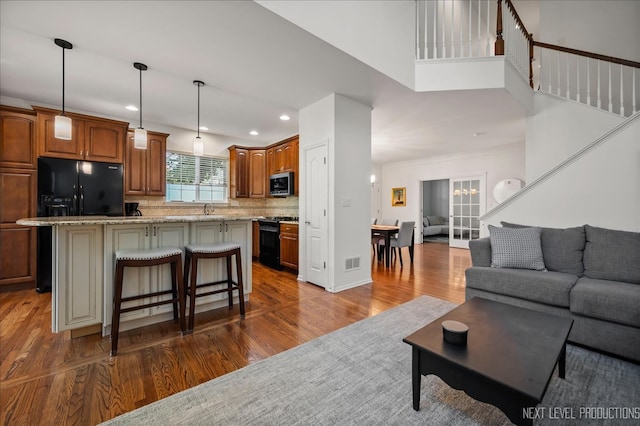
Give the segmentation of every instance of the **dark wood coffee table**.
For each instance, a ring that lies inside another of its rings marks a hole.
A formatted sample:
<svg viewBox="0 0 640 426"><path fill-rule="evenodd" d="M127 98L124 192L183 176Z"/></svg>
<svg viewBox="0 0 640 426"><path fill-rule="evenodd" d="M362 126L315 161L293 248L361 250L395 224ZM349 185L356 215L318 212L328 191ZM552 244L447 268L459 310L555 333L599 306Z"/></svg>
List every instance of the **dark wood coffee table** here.
<svg viewBox="0 0 640 426"><path fill-rule="evenodd" d="M494 405L504 412L513 423L530 425L534 422L527 409L536 406L541 402L557 363L559 368L559 377L565 378L566 341L574 320L475 297L402 340L412 346L412 366L413 408L417 411L420 405L421 375L436 374L451 387L464 391L474 399ZM445 320L457 320L469 326L467 346L455 346L444 341L441 322Z"/></svg>

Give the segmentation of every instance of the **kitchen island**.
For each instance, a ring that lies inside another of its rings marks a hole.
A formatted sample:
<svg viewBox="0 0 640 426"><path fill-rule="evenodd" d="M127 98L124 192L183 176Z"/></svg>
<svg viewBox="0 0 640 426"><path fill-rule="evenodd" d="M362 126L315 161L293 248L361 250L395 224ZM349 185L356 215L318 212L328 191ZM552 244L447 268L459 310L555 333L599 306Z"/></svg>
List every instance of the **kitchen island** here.
<svg viewBox="0 0 640 426"><path fill-rule="evenodd" d="M20 219L15 223L27 226L52 226L52 329L54 333L71 330L74 337L101 332L104 337L111 333L114 263L115 251L123 249L144 249L168 247L184 248L189 243L235 242L241 245L242 268L245 301L248 301L252 288L251 250L252 246L252 217L213 215L196 215L192 216L134 216L118 217L96 216L41 217ZM146 268L125 268L123 297L171 289L170 267L165 265ZM122 331L173 319L172 306L168 304L129 312L121 316L120 330ZM198 270L198 282L221 280L226 271L223 258L203 261ZM227 306L227 299L225 293L196 298L196 313ZM145 303L148 299L128 303Z"/></svg>

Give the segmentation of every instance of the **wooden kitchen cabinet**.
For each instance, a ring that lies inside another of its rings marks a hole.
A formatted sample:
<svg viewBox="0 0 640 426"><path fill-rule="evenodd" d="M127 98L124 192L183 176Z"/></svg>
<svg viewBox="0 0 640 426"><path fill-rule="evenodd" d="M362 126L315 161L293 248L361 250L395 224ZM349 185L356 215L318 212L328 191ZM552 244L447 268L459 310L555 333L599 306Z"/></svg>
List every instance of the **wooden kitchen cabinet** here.
<svg viewBox="0 0 640 426"><path fill-rule="evenodd" d="M0 286L18 285L35 287L36 276L37 228L15 225L18 219L37 216L37 184L36 117L35 112L18 108L0 106L0 265Z"/></svg>
<svg viewBox="0 0 640 426"><path fill-rule="evenodd" d="M297 172L298 148L299 136L294 136L270 146L267 149L267 153L268 175L290 171Z"/></svg>
<svg viewBox="0 0 640 426"><path fill-rule="evenodd" d="M266 151L263 149L251 149L249 152L249 198L265 198L267 193L266 176Z"/></svg>
<svg viewBox="0 0 640 426"><path fill-rule="evenodd" d="M230 152L230 161L229 165L230 169L230 198L245 198L249 197L249 149L235 146L232 146L228 148Z"/></svg>
<svg viewBox="0 0 640 426"><path fill-rule="evenodd" d="M298 269L298 224L288 223L280 223L280 264L293 269Z"/></svg>
<svg viewBox="0 0 640 426"><path fill-rule="evenodd" d="M36 137L36 116L33 111L16 108L2 106L0 109L1 132L0 155L0 167L28 168L35 169L37 166Z"/></svg>
<svg viewBox="0 0 640 426"><path fill-rule="evenodd" d="M133 139L134 131L130 130L127 134L124 171L125 175L125 195L143 195L164 196L166 192L166 141L168 134L147 131L147 150L135 149Z"/></svg>
<svg viewBox="0 0 640 426"><path fill-rule="evenodd" d="M67 141L55 138L54 133L55 116L59 114L59 111L40 107L34 107L37 114L39 156L105 162L122 163L124 158L124 146L128 123L96 117L73 113L65 113L72 121L72 139Z"/></svg>
<svg viewBox="0 0 640 426"><path fill-rule="evenodd" d="M285 172L294 172L294 185L295 195L298 195L298 161L299 137L295 136L264 148L232 146L228 148L230 152L229 162L230 174L230 198L262 198L269 197L269 177L273 174Z"/></svg>

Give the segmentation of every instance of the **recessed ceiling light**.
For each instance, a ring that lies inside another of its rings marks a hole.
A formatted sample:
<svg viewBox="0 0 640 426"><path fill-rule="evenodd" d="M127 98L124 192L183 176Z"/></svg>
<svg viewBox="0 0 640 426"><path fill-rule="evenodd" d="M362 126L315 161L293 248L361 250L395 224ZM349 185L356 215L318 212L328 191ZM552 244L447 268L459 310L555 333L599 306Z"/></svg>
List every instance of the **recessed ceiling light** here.
<svg viewBox="0 0 640 426"><path fill-rule="evenodd" d="M125 108L130 111L137 111L139 110L137 106L133 105L127 105Z"/></svg>
<svg viewBox="0 0 640 426"><path fill-rule="evenodd" d="M249 135L257 136L259 133L255 130L253 130L249 132L251 134Z"/></svg>
<svg viewBox="0 0 640 426"><path fill-rule="evenodd" d="M290 120L290 117L288 115L284 114L279 117L279 118L284 121L286 121Z"/></svg>
<svg viewBox="0 0 640 426"><path fill-rule="evenodd" d="M204 126L200 126L199 129L204 131L208 131L209 129L208 127Z"/></svg>

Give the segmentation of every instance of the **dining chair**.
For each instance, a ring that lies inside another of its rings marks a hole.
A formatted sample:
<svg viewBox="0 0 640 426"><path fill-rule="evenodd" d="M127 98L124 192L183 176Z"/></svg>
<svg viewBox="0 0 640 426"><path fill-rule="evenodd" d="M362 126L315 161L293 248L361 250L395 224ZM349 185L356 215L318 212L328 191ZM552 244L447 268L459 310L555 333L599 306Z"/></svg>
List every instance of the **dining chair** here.
<svg viewBox="0 0 640 426"><path fill-rule="evenodd" d="M380 250L380 245L384 245L384 237L380 234L374 233L371 238L372 245L374 252L374 256L377 252L378 257L378 261L383 260L383 252L384 251ZM398 222L398 219L382 219L379 225L390 226L397 226Z"/></svg>
<svg viewBox="0 0 640 426"><path fill-rule="evenodd" d="M390 247L392 251L392 260L395 253L395 249L398 248L398 254L400 261L402 267L403 265L402 254L401 247L408 247L410 256L411 263L413 263L413 253L411 249L412 239L415 224L414 220L400 223L400 229L397 237L392 237L390 241Z"/></svg>

